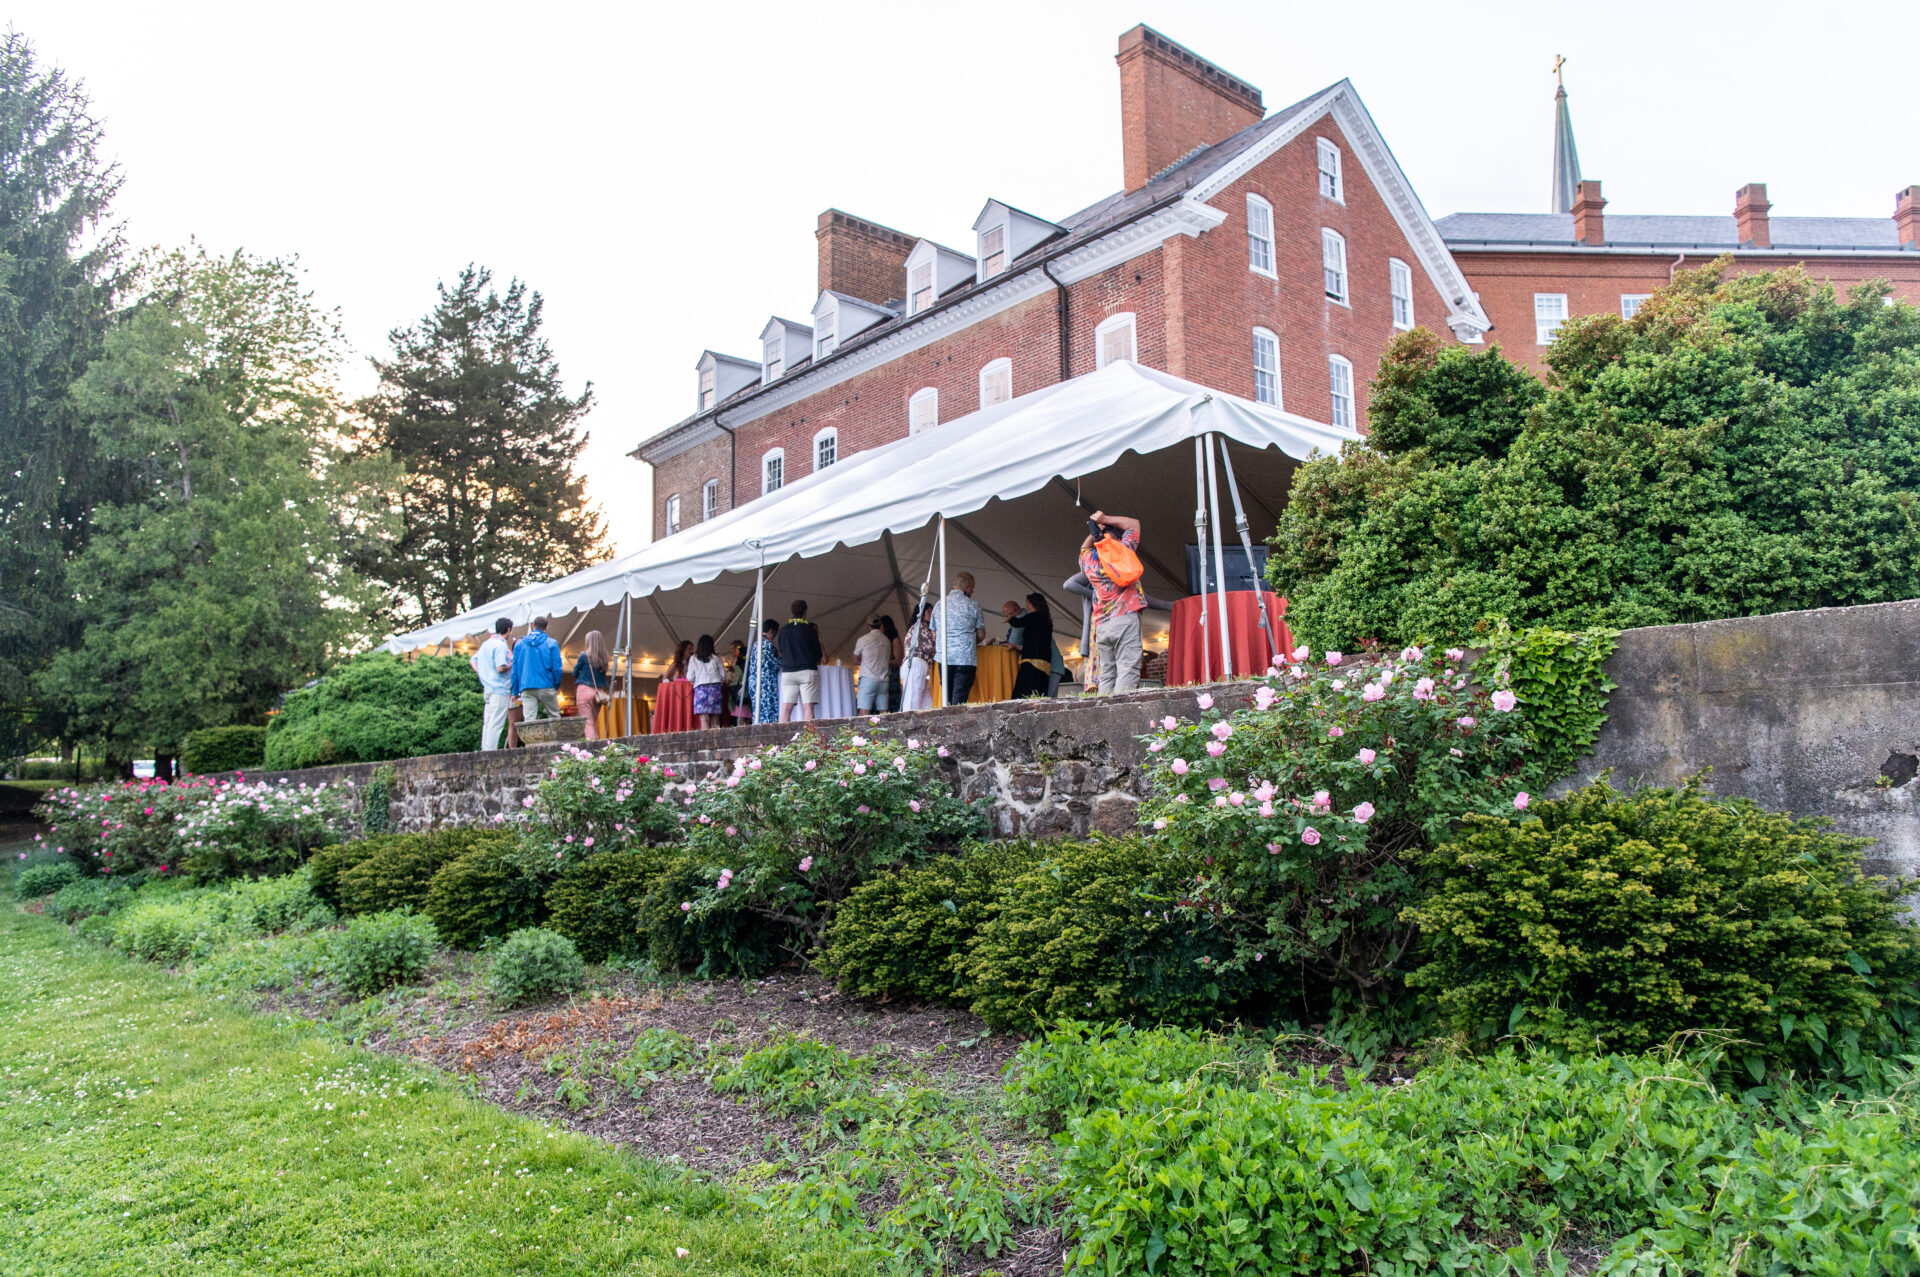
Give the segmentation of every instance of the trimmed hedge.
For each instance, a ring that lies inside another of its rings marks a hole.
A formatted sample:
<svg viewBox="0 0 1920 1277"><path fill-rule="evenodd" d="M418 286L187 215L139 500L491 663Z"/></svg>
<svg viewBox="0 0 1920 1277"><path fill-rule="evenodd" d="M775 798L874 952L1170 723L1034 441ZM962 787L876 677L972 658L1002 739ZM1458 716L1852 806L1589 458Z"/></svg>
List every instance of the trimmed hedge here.
<svg viewBox="0 0 1920 1277"><path fill-rule="evenodd" d="M260 768L264 765L267 728L263 726L239 725L198 729L184 736L180 752L181 765L187 773L201 775Z"/></svg>
<svg viewBox="0 0 1920 1277"><path fill-rule="evenodd" d="M57 860L28 866L20 871L15 882L16 897L23 900L35 899L52 894L81 879L78 867L70 861Z"/></svg>
<svg viewBox="0 0 1920 1277"><path fill-rule="evenodd" d="M648 957L660 971L681 970L705 979L733 975L755 978L792 955L782 942L794 938L791 929L744 907L695 911L682 908L712 885L716 872L695 855L671 855L638 908L638 926L647 939Z"/></svg>
<svg viewBox="0 0 1920 1277"><path fill-rule="evenodd" d="M572 867L547 889L546 898L550 930L570 939L586 962L601 963L612 957L646 952L649 943L639 930L639 908L673 857L661 849L647 848L601 853Z"/></svg>
<svg viewBox="0 0 1920 1277"><path fill-rule="evenodd" d="M355 841L330 845L317 850L309 860L307 866L314 895L330 907L339 910L341 905L338 889L340 876L366 859L379 849L374 839L362 839Z"/></svg>
<svg viewBox="0 0 1920 1277"><path fill-rule="evenodd" d="M546 917L542 882L524 872L514 854L515 846L510 836L499 836L480 843L436 872L426 894L424 908L445 943L460 949L480 949L489 938L504 937L521 928L538 926Z"/></svg>
<svg viewBox="0 0 1920 1277"><path fill-rule="evenodd" d="M435 875L446 866L480 848L511 849L518 841L513 831L472 828L448 828L420 834L389 834L363 840L369 851L353 865L339 872L335 889L341 914L379 913L398 908L424 909Z"/></svg>
<svg viewBox="0 0 1920 1277"><path fill-rule="evenodd" d="M267 765L276 769L383 760L428 754L469 751L477 748L484 713L483 699L467 659L462 656L426 656L405 660L385 652L371 652L335 668L313 686L290 691L268 730L265 751Z"/></svg>

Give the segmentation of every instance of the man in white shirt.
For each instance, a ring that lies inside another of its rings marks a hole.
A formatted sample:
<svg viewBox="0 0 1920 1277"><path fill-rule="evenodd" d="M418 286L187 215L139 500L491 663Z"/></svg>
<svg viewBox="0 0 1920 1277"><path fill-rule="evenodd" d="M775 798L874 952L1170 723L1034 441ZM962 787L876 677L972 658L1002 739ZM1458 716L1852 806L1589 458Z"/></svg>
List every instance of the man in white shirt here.
<svg viewBox="0 0 1920 1277"><path fill-rule="evenodd" d="M471 663L481 683L485 706L481 745L483 751L498 750L507 727L512 700L511 688L512 648L510 632L513 627L510 619L502 618L496 622L495 633L486 640L471 659Z"/></svg>
<svg viewBox="0 0 1920 1277"><path fill-rule="evenodd" d="M886 711L888 702L887 691L891 664L892 644L885 634L880 620L876 617L871 620L869 630L856 642L854 650L858 663L857 710L861 713L880 713Z"/></svg>

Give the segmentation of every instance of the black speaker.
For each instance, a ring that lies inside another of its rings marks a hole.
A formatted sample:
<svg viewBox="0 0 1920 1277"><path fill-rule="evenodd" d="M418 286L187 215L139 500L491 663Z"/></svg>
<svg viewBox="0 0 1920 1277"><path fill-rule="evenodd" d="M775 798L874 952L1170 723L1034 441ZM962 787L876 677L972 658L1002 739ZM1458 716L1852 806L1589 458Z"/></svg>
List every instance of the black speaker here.
<svg viewBox="0 0 1920 1277"><path fill-rule="evenodd" d="M1254 545L1251 565L1244 549L1237 544L1223 546L1225 588L1229 591L1253 591L1264 577L1269 549L1266 545ZM1210 593L1215 590L1214 559L1211 548L1190 544L1185 548L1189 594Z"/></svg>

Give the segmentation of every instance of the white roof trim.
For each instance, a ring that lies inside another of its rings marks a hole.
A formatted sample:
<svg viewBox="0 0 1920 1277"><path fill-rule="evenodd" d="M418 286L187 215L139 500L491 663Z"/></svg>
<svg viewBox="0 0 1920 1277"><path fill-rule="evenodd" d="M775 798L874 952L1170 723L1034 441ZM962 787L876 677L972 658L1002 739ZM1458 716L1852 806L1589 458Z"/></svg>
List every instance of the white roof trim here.
<svg viewBox="0 0 1920 1277"><path fill-rule="evenodd" d="M1308 133L1321 117L1330 114L1346 135L1370 181L1386 203L1409 244L1448 309L1448 325L1458 334L1461 329L1484 333L1491 330L1492 324L1349 80L1344 79L1299 110L1286 123L1192 189L1185 198L1194 204L1211 199L1287 144Z"/></svg>

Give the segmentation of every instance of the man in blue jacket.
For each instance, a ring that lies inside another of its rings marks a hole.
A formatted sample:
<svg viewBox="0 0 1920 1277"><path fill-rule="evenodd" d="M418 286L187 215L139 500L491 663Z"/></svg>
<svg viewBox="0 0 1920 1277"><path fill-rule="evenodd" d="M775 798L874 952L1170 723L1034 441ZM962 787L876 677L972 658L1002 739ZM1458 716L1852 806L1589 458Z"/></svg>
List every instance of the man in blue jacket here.
<svg viewBox="0 0 1920 1277"><path fill-rule="evenodd" d="M547 634L548 617L537 617L532 620L529 634L513 648L512 691L520 699L524 721L535 721L542 717L559 717L559 690L563 675L561 651L558 643Z"/></svg>

